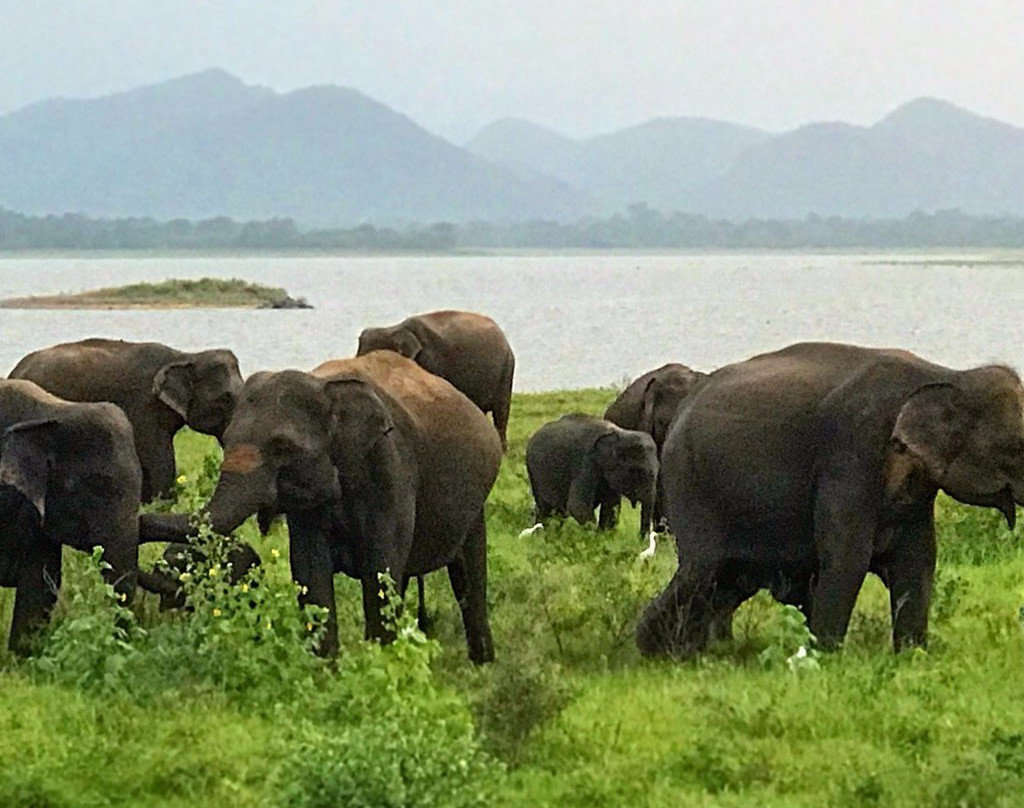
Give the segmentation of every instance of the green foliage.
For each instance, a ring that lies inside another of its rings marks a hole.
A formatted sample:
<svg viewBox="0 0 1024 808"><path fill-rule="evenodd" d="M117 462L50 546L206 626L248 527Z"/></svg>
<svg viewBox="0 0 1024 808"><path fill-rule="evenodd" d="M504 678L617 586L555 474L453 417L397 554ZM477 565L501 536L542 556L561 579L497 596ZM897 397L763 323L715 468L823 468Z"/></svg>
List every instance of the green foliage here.
<svg viewBox="0 0 1024 808"><path fill-rule="evenodd" d="M102 548L95 547L91 556L78 560L85 561L77 575L69 575L62 589L62 607L55 615L39 655L30 659L29 667L42 681L59 682L85 689L107 691L119 689L130 669L141 653L136 644L145 639L145 633L138 625L133 613L123 606L112 585L103 582L102 571L110 567L102 559Z"/></svg>
<svg viewBox="0 0 1024 808"><path fill-rule="evenodd" d="M392 581L382 582L389 604L387 614L397 639L388 647L366 642L350 653L334 681L324 683L324 691L314 705L315 720L301 721L292 747L276 767L271 804L299 808L328 808L340 805L371 808L490 806L501 769L478 746L471 714L457 693L438 684L430 665L439 652L438 642L426 638L416 627L412 617L402 611Z"/></svg>

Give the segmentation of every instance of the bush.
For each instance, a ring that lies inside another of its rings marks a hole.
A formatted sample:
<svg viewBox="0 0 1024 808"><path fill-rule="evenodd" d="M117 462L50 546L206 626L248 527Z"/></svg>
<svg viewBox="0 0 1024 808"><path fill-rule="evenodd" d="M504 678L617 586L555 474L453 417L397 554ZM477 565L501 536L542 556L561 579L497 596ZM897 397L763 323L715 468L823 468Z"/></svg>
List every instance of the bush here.
<svg viewBox="0 0 1024 808"><path fill-rule="evenodd" d="M347 657L339 674L327 685L312 718L302 724L294 750L280 761L275 779L276 804L293 808L333 808L337 806L396 808L457 808L490 805L502 768L478 747L471 715L457 694L438 685L430 668L440 646L419 632L410 613L401 613L392 583L386 583L396 640L387 646L365 641Z"/></svg>

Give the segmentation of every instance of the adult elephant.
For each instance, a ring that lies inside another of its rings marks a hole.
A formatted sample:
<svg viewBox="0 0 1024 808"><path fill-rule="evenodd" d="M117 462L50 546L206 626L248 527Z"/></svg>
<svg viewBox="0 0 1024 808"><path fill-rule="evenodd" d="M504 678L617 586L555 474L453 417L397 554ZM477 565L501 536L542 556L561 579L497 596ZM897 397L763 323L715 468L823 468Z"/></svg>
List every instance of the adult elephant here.
<svg viewBox="0 0 1024 808"><path fill-rule="evenodd" d="M490 412L504 449L507 445L507 432L515 363L515 357L503 332L491 318L473 312L445 310L411 316L397 325L363 330L359 338L357 355L362 356L376 350L391 350L413 360L426 370L447 380L463 393L485 413Z"/></svg>
<svg viewBox="0 0 1024 808"><path fill-rule="evenodd" d="M936 555L932 505L938 489L963 502L1000 509L1011 527L1024 492L1024 393L1019 376L1007 367L989 366L959 371L933 364L906 352L826 343L802 343L717 370L681 407L664 446L662 469L669 523L678 544L679 568L666 590L650 604L638 627L637 643L644 654L688 655L702 650L715 628L727 623L736 607L760 588L769 588L778 599L804 607L812 633L824 647L834 647L843 640L865 574L875 572L889 588L895 650L925 642Z"/></svg>
<svg viewBox="0 0 1024 808"><path fill-rule="evenodd" d="M387 572L398 583L446 566L463 617L470 658L479 664L494 658L486 604L486 533L483 505L499 471L501 449L497 434L480 410L452 385L392 351L376 351L361 357L326 362L311 373L298 371L260 372L246 380L238 405L224 436L225 453L217 487L206 509L214 531L227 534L259 510L285 513L289 525L291 576L303 587L300 602L328 608L327 631L319 650L326 655L338 652L333 573L342 572L361 581L367 637L391 639L381 617L381 574ZM155 514L144 517L147 539L180 539L184 532L176 515Z"/></svg>
<svg viewBox="0 0 1024 808"><path fill-rule="evenodd" d="M669 363L641 375L629 384L623 392L609 405L604 414L605 419L625 429L638 430L651 435L656 445L659 457L672 419L681 403L707 374L694 370L680 363ZM654 525L660 525L664 518L664 497L660 483L653 510Z"/></svg>
<svg viewBox="0 0 1024 808"><path fill-rule="evenodd" d="M599 509L598 528L609 529L615 526L620 499L624 496L634 505L641 503L640 535L645 536L651 531L658 467L656 448L653 440L647 433L623 429L606 420L583 414L570 414L542 426L528 441L526 449L526 466L535 503L535 518L540 521L552 514L568 514L582 524L593 521L595 509Z"/></svg>
<svg viewBox="0 0 1024 808"><path fill-rule="evenodd" d="M0 586L17 587L8 646L17 653L25 653L32 628L47 620L61 584L61 544L87 551L98 545L108 566L103 576L127 602L135 589L138 553L138 506L142 476L133 446L131 426L121 409L109 403L74 403L63 401L26 380L0 380L0 429L5 430L0 455Z"/></svg>
<svg viewBox="0 0 1024 808"><path fill-rule="evenodd" d="M31 380L55 395L71 401L111 401L123 409L134 429L135 445L143 473L142 500L147 501L173 491L176 474L173 437L183 425L221 439L242 385L237 359L230 350L217 349L188 353L157 343L141 343L95 338L56 345L27 354L12 371L9 378Z"/></svg>

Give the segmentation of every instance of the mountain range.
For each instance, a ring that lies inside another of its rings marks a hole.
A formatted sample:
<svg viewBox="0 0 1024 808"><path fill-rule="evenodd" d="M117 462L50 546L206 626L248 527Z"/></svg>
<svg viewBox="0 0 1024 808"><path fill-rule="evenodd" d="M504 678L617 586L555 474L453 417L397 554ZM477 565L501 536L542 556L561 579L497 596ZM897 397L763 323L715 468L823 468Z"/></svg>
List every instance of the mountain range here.
<svg viewBox="0 0 1024 808"><path fill-rule="evenodd" d="M813 123L782 134L701 118L660 118L637 126L578 140L522 119L498 120L461 147L429 132L409 118L353 89L325 85L283 93L248 85L219 69L95 99L52 99L0 116L0 207L34 215L75 212L98 217L293 219L305 226L348 226L363 222L576 220L589 215L608 215L640 202L667 213L677 211L730 219L820 216L891 217L948 209L983 215L1024 215L1024 129L981 116L936 99L911 100L868 128L842 123Z"/></svg>

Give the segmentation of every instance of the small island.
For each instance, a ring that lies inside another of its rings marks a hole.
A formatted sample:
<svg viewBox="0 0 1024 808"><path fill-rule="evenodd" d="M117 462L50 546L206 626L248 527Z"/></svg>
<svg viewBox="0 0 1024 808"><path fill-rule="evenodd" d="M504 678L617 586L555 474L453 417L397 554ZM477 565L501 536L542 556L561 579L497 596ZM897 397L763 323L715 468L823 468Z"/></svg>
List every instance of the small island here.
<svg viewBox="0 0 1024 808"><path fill-rule="evenodd" d="M265 286L237 279L203 278L195 280L172 279L157 283L140 283L111 288L105 288L77 293L15 298L0 300L0 308L37 309L59 308L64 309L181 308L264 308L279 309L312 308L303 298L292 299L283 288Z"/></svg>

